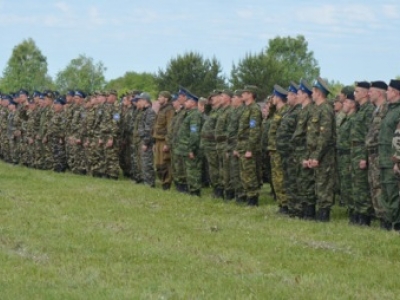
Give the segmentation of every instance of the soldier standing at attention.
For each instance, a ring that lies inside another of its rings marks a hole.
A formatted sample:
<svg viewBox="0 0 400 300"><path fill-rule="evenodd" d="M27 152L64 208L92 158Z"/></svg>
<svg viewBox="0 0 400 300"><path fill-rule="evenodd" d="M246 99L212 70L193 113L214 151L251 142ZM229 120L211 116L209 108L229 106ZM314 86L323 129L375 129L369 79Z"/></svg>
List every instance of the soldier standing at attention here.
<svg viewBox="0 0 400 300"><path fill-rule="evenodd" d="M337 162L340 186L338 187L341 192L341 201L347 205L350 223L354 223L354 204L352 188L352 184L351 157L350 153L351 149L351 142L350 135L351 129L354 125L354 119L359 106L354 97L354 90L348 89L346 99L343 104L343 111L346 115L337 129L337 140L336 144L337 156Z"/></svg>
<svg viewBox="0 0 400 300"><path fill-rule="evenodd" d="M314 169L316 198L316 204L319 208L316 217L317 221L324 222L330 221L330 211L331 207L334 203L335 150L335 121L333 108L327 101L327 97L329 90L324 80L319 78L314 82L312 97L315 103L315 109L313 109L307 135L307 147L309 152L309 156L307 160L303 161L304 166ZM306 205L313 205L313 203L309 203Z"/></svg>
<svg viewBox="0 0 400 300"><path fill-rule="evenodd" d="M54 113L51 120L50 120L48 136L51 141L52 139L53 153L53 164L54 162L53 170L58 173L65 172L67 164L66 156L65 143L65 128L66 118L65 113L63 109L67 101L62 97L58 97L54 102L53 107Z"/></svg>
<svg viewBox="0 0 400 300"><path fill-rule="evenodd" d="M149 93L143 92L138 96L138 105L141 109L142 118L138 125L138 132L140 140L139 146L140 152L140 166L141 176L144 184L154 188L155 186L155 180L154 159L153 152L154 140L152 136L152 132L154 124L156 118L156 114L152 108L152 104L151 99Z"/></svg>
<svg viewBox="0 0 400 300"><path fill-rule="evenodd" d="M71 170L74 174L86 175L86 167L84 151L83 144L82 127L83 121L86 117L86 112L84 106L84 99L86 98L86 94L79 90L75 91L74 100L75 105L70 126L70 133L71 137L70 140L73 145L71 154L73 158L71 158L72 166L70 166Z"/></svg>
<svg viewBox="0 0 400 300"><path fill-rule="evenodd" d="M394 137L395 150L398 146L397 141L398 137L396 132L400 118L400 80L394 79L390 81L387 92L388 110L386 115L382 121L378 139L379 143L378 147L380 171L381 193L381 203L385 211L385 221L390 225L387 229L393 229L400 232L400 203L398 179L399 169L397 154L393 155L393 150L392 146Z"/></svg>
<svg viewBox="0 0 400 300"><path fill-rule="evenodd" d="M297 101L297 93L299 86L292 82L289 87L287 93L287 104L289 105L289 109L283 114L280 126L278 128L276 134L276 145L277 151L281 157L283 174L283 188L285 192L290 217L296 217L303 218L303 212L302 207L296 205L297 190L295 189L296 183L296 167L294 151L294 144L290 142L295 131L298 119L298 115L302 105Z"/></svg>
<svg viewBox="0 0 400 300"><path fill-rule="evenodd" d="M171 157L170 150L166 142L167 131L171 124L172 119L174 115L174 109L171 103L171 95L169 91L163 91L159 93L158 100L160 107L154 125L153 133L153 137L155 140L155 164L157 176L161 183L163 190L169 190L172 182L171 165Z"/></svg>
<svg viewBox="0 0 400 300"><path fill-rule="evenodd" d="M368 93L370 86L370 82L355 82L355 100L359 105L360 107L354 118L350 133L351 147L352 184L354 207L354 218L350 219L350 223L363 226L369 226L373 215L373 209L368 179L368 170L367 161L368 157L367 150L365 143L369 126L370 126L374 109L373 105L369 102Z"/></svg>
<svg viewBox="0 0 400 300"><path fill-rule="evenodd" d="M132 154L131 147L132 129L133 117L132 93L128 93L128 94L124 96L122 101L120 129L121 131L120 154L119 153L120 166L123 172L124 177L132 178L132 169L131 158Z"/></svg>
<svg viewBox="0 0 400 300"><path fill-rule="evenodd" d="M309 152L307 146L307 142L308 124L310 123L311 117L314 107L311 97L312 93L312 89L308 83L304 80L301 80L297 94L297 99L302 106L298 116L297 125L291 141L294 146L294 163L296 167L296 181L295 185L296 195L294 199L295 203L294 205L296 210L300 210L302 208L303 212L302 215L305 220L315 220L315 205L316 201L315 188L315 183L314 170L302 163L309 157Z"/></svg>
<svg viewBox="0 0 400 300"><path fill-rule="evenodd" d="M24 142L26 146L26 162L27 166L32 168L34 167L35 155L34 141L35 137L35 131L38 127L39 123L34 123L39 120L36 117L38 110L35 101L34 97L33 99L28 100L27 119L26 123L25 138Z"/></svg>
<svg viewBox="0 0 400 300"><path fill-rule="evenodd" d="M273 94L273 103L276 107L276 111L271 122L270 128L268 134L268 150L270 155L271 165L271 170L272 180L277 201L279 205L279 209L278 212L285 215L289 214L288 207L287 198L284 190L283 175L283 170L281 156L277 150L277 136L276 136L278 128L280 125L282 120L282 116L285 114L289 107L286 102L287 102L287 91L278 85L275 84Z"/></svg>
<svg viewBox="0 0 400 300"><path fill-rule="evenodd" d="M249 85L242 90L242 97L246 106L240 117L239 121L237 137L237 144L233 154L240 159L240 173L244 194L247 199L247 204L251 206L257 206L259 201L259 191L260 187L259 176L257 172L258 169L256 165L258 158L255 156L260 152L262 114L260 108L255 102L257 95L257 87Z"/></svg>
<svg viewBox="0 0 400 300"><path fill-rule="evenodd" d="M371 102L375 107L372 117L372 121L369 127L366 139L366 145L368 156L368 179L371 197L375 215L376 218L380 220L380 225L382 229L387 229L391 227L391 225L385 221L385 212L381 202L380 170L378 149L379 143L378 138L382 120L387 112L388 105L386 99L387 84L382 81L373 81L371 84L368 95Z"/></svg>
<svg viewBox="0 0 400 300"><path fill-rule="evenodd" d="M186 97L185 105L186 115L178 131L178 142L176 152L180 156L184 163L184 167L187 186L187 190L190 195L201 196L201 189L202 187L201 176L203 156L200 150L200 135L202 124L202 116L197 107L198 98L187 90L185 91Z"/></svg>
<svg viewBox="0 0 400 300"><path fill-rule="evenodd" d="M44 95L44 108L41 114L39 134L41 141L42 148L41 151L41 169L46 170L53 170L53 152L52 141L48 137L49 127L50 121L53 115L52 106L54 99L54 93L48 90Z"/></svg>
<svg viewBox="0 0 400 300"><path fill-rule="evenodd" d="M1 151L0 155L2 159L6 162L10 162L9 151L9 142L7 129L8 127L8 117L9 111L8 106L11 99L10 95L3 94L1 97L0 119L0 137Z"/></svg>

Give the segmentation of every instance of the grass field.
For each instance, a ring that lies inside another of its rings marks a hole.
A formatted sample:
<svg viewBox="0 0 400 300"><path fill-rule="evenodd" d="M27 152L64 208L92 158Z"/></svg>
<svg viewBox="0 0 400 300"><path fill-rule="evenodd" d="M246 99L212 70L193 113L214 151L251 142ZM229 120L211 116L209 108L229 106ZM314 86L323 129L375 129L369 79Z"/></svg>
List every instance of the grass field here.
<svg viewBox="0 0 400 300"><path fill-rule="evenodd" d="M152 189L123 180L118 182L74 175L32 170L0 163L0 299L305 299L400 299L400 238L397 233L380 231L377 227L369 229L348 226L344 209L335 207L331 223L323 224L286 218L276 215L277 206L267 196L267 190L263 190L261 207L252 208L214 200L207 196L208 190L201 199L170 191L166 192L159 189Z"/></svg>

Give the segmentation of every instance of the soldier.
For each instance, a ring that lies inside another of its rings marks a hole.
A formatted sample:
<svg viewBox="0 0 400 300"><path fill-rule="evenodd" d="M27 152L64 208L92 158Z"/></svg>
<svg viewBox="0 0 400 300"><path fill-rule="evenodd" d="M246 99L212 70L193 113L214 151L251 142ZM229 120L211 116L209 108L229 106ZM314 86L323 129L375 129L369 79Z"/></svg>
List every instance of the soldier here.
<svg viewBox="0 0 400 300"><path fill-rule="evenodd" d="M240 117L237 136L237 144L233 154L240 159L240 170L241 182L244 190L244 194L247 199L247 204L251 206L257 206L259 199L259 192L260 184L257 172L257 153L260 153L261 129L262 116L260 108L255 102L257 95L257 87L248 85L243 88L242 95L243 100L246 106Z"/></svg>
<svg viewBox="0 0 400 300"><path fill-rule="evenodd" d="M74 163L73 146L74 146L73 139L71 131L71 126L74 113L75 109L78 107L74 102L75 91L71 90L68 90L66 94L66 104L64 108L64 109L66 116L66 126L65 128L67 140L66 141L67 168L68 167L71 171Z"/></svg>
<svg viewBox="0 0 400 300"><path fill-rule="evenodd" d="M354 95L354 90L348 89L346 99L343 105L343 111L346 116L342 121L340 125L337 129L337 140L336 144L338 173L340 177L338 181L340 184L339 188L341 192L341 201L347 205L348 209L349 218L353 223L354 215L354 204L352 186L351 156L351 137L350 135L351 129L354 125L354 121L359 105L355 100Z"/></svg>
<svg viewBox="0 0 400 300"><path fill-rule="evenodd" d="M301 105L297 99L297 94L299 86L292 81L287 92L287 102L289 109L283 114L280 126L278 128L276 134L276 148L281 158L283 174L283 186L287 201L289 216L303 218L303 211L301 206L297 205L297 202L295 198L297 195L297 190L295 189L296 179L296 158L293 151L294 150L294 146L291 140L296 128L299 112L301 109Z"/></svg>
<svg viewBox="0 0 400 300"><path fill-rule="evenodd" d="M209 102L207 98L201 97L200 96L198 103L198 109L199 111L202 115L203 123L203 127L205 122L208 119L211 108L210 110L209 105L210 107ZM207 162L206 157L204 154L204 151L202 147L201 140L200 143L201 150L203 154L203 158L202 167L203 167L202 172L202 181L203 187L210 187L210 183L208 166Z"/></svg>
<svg viewBox="0 0 400 300"><path fill-rule="evenodd" d="M86 112L84 106L84 102L86 95L83 91L77 90L75 92L74 99L75 109L74 107L71 123L69 128L70 134L70 141L73 146L71 149L70 155L74 157L69 160L73 163L71 167L70 165L71 171L75 174L79 174L84 175L87 173L86 166L86 159L83 146L82 125L86 116Z"/></svg>
<svg viewBox="0 0 400 300"><path fill-rule="evenodd" d="M35 157L35 152L34 143L36 131L37 131L40 124L39 122L39 118L37 118L38 110L34 98L28 100L27 119L25 129L24 143L26 147L25 156L26 154L25 162L28 167L34 167ZM33 96L36 96L35 91Z"/></svg>
<svg viewBox="0 0 400 300"><path fill-rule="evenodd" d="M54 99L54 94L50 91L46 91L43 96L44 96L43 103L43 108L41 111L39 132L37 136L40 140L41 146L40 156L39 169L48 170L53 169L53 152L52 141L48 137L49 124L53 114L51 107L53 103Z"/></svg>
<svg viewBox="0 0 400 300"><path fill-rule="evenodd" d="M28 166L28 147L26 135L28 118L28 109L29 103L33 103L33 99L29 99L29 93L25 90L20 90L19 95L19 101L21 109L20 112L20 128L21 134L19 143L20 153L20 163L25 166Z"/></svg>
<svg viewBox="0 0 400 300"><path fill-rule="evenodd" d="M140 121L138 124L138 133L140 141L139 144L139 155L140 159L139 163L140 165L139 169L141 173L139 178L142 178L144 184L151 187L155 187L155 179L154 162L153 151L154 141L152 135L152 131L156 117L156 115L152 108L152 104L151 99L149 94L143 91L138 97L138 107L140 108L142 116Z"/></svg>
<svg viewBox="0 0 400 300"><path fill-rule="evenodd" d="M15 111L13 114L14 119L13 121L13 125L15 128L14 132L14 136L12 148L12 160L14 164L19 164L21 159L21 150L26 150L22 142L24 138L24 131L26 116L26 110L25 106L27 101L28 96L28 92L24 90L20 90L15 96L14 102L18 104Z"/></svg>
<svg viewBox="0 0 400 300"><path fill-rule="evenodd" d="M374 108L368 98L368 91L370 87L370 83L364 81L355 83L355 101L359 104L360 108L354 118L353 125L350 133L351 147L352 185L354 205L354 216L349 218L350 223L365 226L369 226L373 215L373 210L371 196L368 181L368 176L367 161L368 157L365 143Z"/></svg>
<svg viewBox="0 0 400 300"><path fill-rule="evenodd" d="M307 140L308 126L311 122L311 117L314 107L311 97L312 93L312 89L308 83L304 80L301 80L297 94L298 102L302 105L301 110L298 115L298 119L295 131L290 142L294 145L294 163L296 167L296 181L293 194L296 194L294 201L295 201L294 206L296 210L302 208L303 212L302 215L305 220L315 220L316 211L315 210L316 197L315 192L315 183L314 170L310 168L305 164L302 163L308 158L309 154L307 147Z"/></svg>
<svg viewBox="0 0 400 300"><path fill-rule="evenodd" d="M270 128L268 134L268 149L271 160L271 172L274 189L279 206L278 212L285 215L289 214L287 199L284 189L283 182L283 170L281 156L277 150L276 141L277 143L277 138L276 134L279 127L281 123L282 117L285 114L289 107L286 103L287 99L287 91L278 85L275 84L273 94L273 103L276 108L276 111L271 122Z"/></svg>
<svg viewBox="0 0 400 300"><path fill-rule="evenodd" d="M82 131L83 145L85 153L86 161L86 167L87 173L93 176L93 172L92 168L94 163L93 158L94 154L94 149L97 141L95 140L94 133L94 129L96 118L97 95L95 92L89 99L85 106L86 112L86 116L84 124L82 124Z"/></svg>
<svg viewBox="0 0 400 300"><path fill-rule="evenodd" d="M386 99L387 84L382 81L373 81L371 84L368 95L371 103L375 105L375 109L372 116L372 121L369 127L366 139L366 145L368 156L368 179L371 197L375 215L376 218L380 220L380 225L382 229L387 229L391 227L391 225L385 221L385 212L381 203L381 188L379 179L380 177L379 156L378 151L378 138L382 120L387 112L388 105Z"/></svg>
<svg viewBox="0 0 400 300"><path fill-rule="evenodd" d="M132 93L129 93L123 97L122 104L121 115L120 130L121 134L120 143L120 155L119 153L120 168L122 169L124 177L132 178L132 169L131 158L132 154L131 147L133 112L134 112L132 102Z"/></svg>
<svg viewBox="0 0 400 300"><path fill-rule="evenodd" d="M12 99L9 95L3 94L1 97L0 119L0 134L1 154L1 158L6 162L11 162L9 154L9 148L8 127L8 120L9 108L8 110L9 103Z"/></svg>
<svg viewBox="0 0 400 300"><path fill-rule="evenodd" d="M271 177L271 166L269 153L267 149L268 145L268 134L270 126L274 112L274 107L272 104L272 100L273 96L269 96L266 101L262 109L262 113L263 119L261 128L262 130L262 135L261 140L262 146L261 150L262 170L262 179L264 183L270 183L271 194L276 200Z"/></svg>
<svg viewBox="0 0 400 300"><path fill-rule="evenodd" d="M103 117L100 130L101 134L101 139L100 143L104 146L104 155L105 163L103 171L101 173L105 174L107 178L118 180L120 171L119 164L119 159L118 155L119 151L119 135L120 137L119 129L120 115L118 107L115 105L117 98L117 93L115 90L111 90L107 96L106 102L104 106L104 110Z"/></svg>
<svg viewBox="0 0 400 300"><path fill-rule="evenodd" d="M171 157L170 150L166 142L167 131L171 124L172 119L174 115L174 109L171 103L171 93L168 91L163 91L159 93L158 100L160 107L154 123L153 133L153 137L155 141L155 146L154 150L155 158L155 164L157 176L161 183L163 190L169 190L172 182L171 165Z"/></svg>
<svg viewBox="0 0 400 300"><path fill-rule="evenodd" d="M335 124L334 113L332 107L327 101L327 97L329 90L326 83L320 77L314 82L312 97L315 103L315 108L312 112L307 135L307 146L309 153L308 159L302 162L304 166L315 170L315 181L316 203L307 203L307 206L316 204L319 208L317 214L317 221L324 222L330 221L330 212L331 208L334 203L334 186L335 164Z"/></svg>
<svg viewBox="0 0 400 300"><path fill-rule="evenodd" d="M97 93L95 111L95 117L93 126L92 130L93 140L91 147L93 149L92 153L91 162L91 169L93 177L106 177L106 174L104 172L104 167L105 163L104 156L104 144L102 138L102 134L101 132L104 115L105 106L106 98L106 93L104 92Z"/></svg>
<svg viewBox="0 0 400 300"><path fill-rule="evenodd" d="M54 162L53 170L59 173L65 171L67 167L67 162L65 146L65 138L66 140L65 132L66 118L65 113L63 109L66 102L65 98L59 97L54 100L53 109L54 112L49 124L48 139L52 140L53 152L53 164Z"/></svg>
<svg viewBox="0 0 400 300"><path fill-rule="evenodd" d="M197 108L197 104L198 98L185 89L185 98L186 96L185 106L186 112L185 117L177 133L178 137L176 152L184 162L184 167L187 186L187 190L190 195L201 196L201 190L202 186L201 179L201 172L202 168L201 164L203 159L200 149L200 135L202 124L202 117Z"/></svg>
<svg viewBox="0 0 400 300"><path fill-rule="evenodd" d="M389 224L388 229L393 229L400 232L400 202L398 181L399 171L397 153L393 156L392 144L395 143L395 149L398 149L397 139L398 141L398 133L395 134L400 118L400 80L394 79L390 81L387 92L388 110L382 121L379 133L378 141L379 143L378 150L380 171L381 193L381 202L385 212L385 221Z"/></svg>

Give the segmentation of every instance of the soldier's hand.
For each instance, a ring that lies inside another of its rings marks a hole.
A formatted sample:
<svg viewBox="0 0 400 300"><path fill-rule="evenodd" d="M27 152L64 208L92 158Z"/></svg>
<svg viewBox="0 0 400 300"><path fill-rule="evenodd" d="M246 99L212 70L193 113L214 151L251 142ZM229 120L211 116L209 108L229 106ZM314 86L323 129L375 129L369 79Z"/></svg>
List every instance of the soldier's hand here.
<svg viewBox="0 0 400 300"><path fill-rule="evenodd" d="M164 145L163 148L163 152L168 152L169 151L169 147L166 145Z"/></svg>
<svg viewBox="0 0 400 300"><path fill-rule="evenodd" d="M309 168L309 161L307 160L303 160L302 163L303 168Z"/></svg>
<svg viewBox="0 0 400 300"><path fill-rule="evenodd" d="M188 155L190 159L194 159L195 157L195 156L193 152L190 152Z"/></svg>
<svg viewBox="0 0 400 300"><path fill-rule="evenodd" d="M394 174L400 174L400 170L398 165L399 164L395 163L393 169Z"/></svg>
<svg viewBox="0 0 400 300"><path fill-rule="evenodd" d="M47 138L45 136L42 140L42 143L47 143Z"/></svg>
<svg viewBox="0 0 400 300"><path fill-rule="evenodd" d="M234 156L239 157L240 156L238 151L234 150L233 153Z"/></svg>
<svg viewBox="0 0 400 300"><path fill-rule="evenodd" d="M143 151L147 151L147 147L148 148L146 145L142 145L142 149Z"/></svg>
<svg viewBox="0 0 400 300"><path fill-rule="evenodd" d="M245 154L245 158L252 158L252 152L250 151L246 151Z"/></svg>
<svg viewBox="0 0 400 300"><path fill-rule="evenodd" d="M33 144L33 139L32 138L28 138L28 144Z"/></svg>
<svg viewBox="0 0 400 300"><path fill-rule="evenodd" d="M111 139L109 139L106 144L107 149L108 148L111 148L113 145L113 140Z"/></svg>
<svg viewBox="0 0 400 300"><path fill-rule="evenodd" d="M75 144L81 144L81 139L75 139Z"/></svg>
<svg viewBox="0 0 400 300"><path fill-rule="evenodd" d="M103 144L103 140L101 139L99 139L98 144L101 145Z"/></svg>
<svg viewBox="0 0 400 300"><path fill-rule="evenodd" d="M396 156L392 156L391 158L392 162L397 163L399 163L400 161Z"/></svg>
<svg viewBox="0 0 400 300"><path fill-rule="evenodd" d="M312 159L313 160L309 160L309 164L310 168L315 168L319 167L319 162L318 160Z"/></svg>
<svg viewBox="0 0 400 300"><path fill-rule="evenodd" d="M363 170L366 169L367 169L367 164L366 160L360 160L359 164L359 168Z"/></svg>

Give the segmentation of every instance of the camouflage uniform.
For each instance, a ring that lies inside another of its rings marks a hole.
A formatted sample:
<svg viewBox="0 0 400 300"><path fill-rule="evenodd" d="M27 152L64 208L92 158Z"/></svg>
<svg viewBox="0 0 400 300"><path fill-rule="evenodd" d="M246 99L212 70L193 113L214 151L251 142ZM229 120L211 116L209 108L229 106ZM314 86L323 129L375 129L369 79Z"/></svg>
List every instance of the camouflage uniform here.
<svg viewBox="0 0 400 300"><path fill-rule="evenodd" d="M85 125L81 127L83 128L82 135L84 147L86 160L86 167L87 173L93 175L93 171L92 168L94 163L93 159L94 155L93 154L96 146L97 140L95 140L94 133L94 129L96 118L96 108L94 107L89 107L86 111Z"/></svg>
<svg viewBox="0 0 400 300"><path fill-rule="evenodd" d="M26 155L26 162L29 167L35 167L35 149L34 145L36 133L38 129L40 124L40 120L37 116L39 111L37 107L32 110L28 110L27 115L28 118L26 123L25 142L27 146Z"/></svg>
<svg viewBox="0 0 400 300"><path fill-rule="evenodd" d="M360 219L369 219L373 214L373 210L369 185L368 182L368 169L360 169L359 165L361 160L367 161L368 157L365 142L369 126L371 123L374 106L368 102L360 106L359 110L355 115L353 121L353 125L350 132L351 148L352 183L353 198L354 202L354 208L349 206L349 212L353 209L357 219L356 222ZM365 222L369 223L370 221Z"/></svg>
<svg viewBox="0 0 400 300"><path fill-rule="evenodd" d="M315 181L314 170L309 168L304 168L302 164L303 161L308 159L310 153L307 147L307 136L309 124L311 123L311 116L315 107L313 103L310 103L299 111L296 129L293 134L291 142L294 146L294 163L296 167L296 180L295 187L296 195L294 199L296 203L294 205L296 210L300 209L301 206L303 210L303 217L307 219L315 219L315 205L316 201L315 188Z"/></svg>
<svg viewBox="0 0 400 300"><path fill-rule="evenodd" d="M368 156L368 179L371 197L375 215L378 218L382 221L385 219L385 212L381 202L380 169L379 163L378 146L378 138L382 120L387 113L388 105L389 104L385 103L375 109L372 116L372 121L369 128L366 138L366 145Z"/></svg>
<svg viewBox="0 0 400 300"><path fill-rule="evenodd" d="M74 157L69 161L73 163L70 167L72 172L76 174L86 174L86 159L83 146L82 125L86 117L86 113L85 109L82 105L78 105L74 110L70 127L70 133L74 142L70 154Z"/></svg>
<svg viewBox="0 0 400 300"><path fill-rule="evenodd" d="M132 154L131 147L132 132L133 118L133 106L128 106L122 108L121 112L120 133L121 133L120 146L120 151L119 156L120 168L122 169L124 177L132 178L132 169L131 158Z"/></svg>
<svg viewBox="0 0 400 300"><path fill-rule="evenodd" d="M15 138L11 139L12 144L11 148L12 150L11 154L12 156L12 161L15 165L20 163L21 155L21 150L23 147L22 143L23 139L24 132L23 131L23 125L22 127L25 117L26 113L24 107L20 104L13 115L14 137Z"/></svg>
<svg viewBox="0 0 400 300"><path fill-rule="evenodd" d="M27 137L26 138L27 129L28 117L29 119L27 107L21 106L20 121L21 134L20 141L20 147L19 145L20 151L20 163L25 166L28 166L28 149L29 147Z"/></svg>
<svg viewBox="0 0 400 300"><path fill-rule="evenodd" d="M393 168L394 164L391 158L393 155L393 150L392 145L393 141L393 137L395 137L395 146L396 144L397 134L395 134L400 117L400 98L397 102L388 104L388 110L385 116L382 120L378 139L379 143L378 150L380 170L381 194L381 202L385 212L385 220L395 227L393 228L400 231L400 205L399 188L398 184L399 180L393 172Z"/></svg>
<svg viewBox="0 0 400 300"><path fill-rule="evenodd" d="M201 172L202 168L201 164L203 159L203 156L200 150L200 133L202 125L202 114L195 108L186 111L185 117L177 133L177 145L175 153L179 155L184 162L185 174L188 192L194 195L200 196L200 192L202 187L201 178ZM194 154L194 158L189 157L190 152Z"/></svg>
<svg viewBox="0 0 400 300"><path fill-rule="evenodd" d="M270 127L272 119L272 114L271 117L269 116L263 119L261 127L262 132L261 137L261 145L262 154L261 152L262 162L262 178L264 183L270 183L272 191L273 187L271 177L271 167L270 156L267 148L268 146L268 134Z"/></svg>
<svg viewBox="0 0 400 300"><path fill-rule="evenodd" d="M225 152L227 141L227 135L228 123L232 109L229 105L225 107L222 107L218 118L216 122L215 127L216 152L218 159L218 176L217 187L222 193L226 193L221 195L228 199L234 199L234 190L227 189L229 186L230 177L228 159Z"/></svg>
<svg viewBox="0 0 400 300"><path fill-rule="evenodd" d="M152 187L155 187L155 175L154 164L153 149L154 141L152 135L152 131L156 117L156 114L150 105L143 108L141 121L139 124L138 131L140 139L139 150L140 148L140 162L141 178L143 179L143 183ZM147 147L144 151L143 146Z"/></svg>
<svg viewBox="0 0 400 300"><path fill-rule="evenodd" d="M52 141L53 153L53 170L56 172L63 172L66 170L67 164L65 145L65 131L66 119L65 112L61 111L62 112L54 112L49 124L48 138Z"/></svg>
<svg viewBox="0 0 400 300"><path fill-rule="evenodd" d="M236 150L238 141L237 138L239 123L241 116L246 107L243 105L232 109L229 120L227 128L227 136L226 151L228 158L229 164L229 182L226 183L225 188L227 190L233 190L237 201L242 202L246 199L246 195L243 188L240 175L240 159L236 156L233 155L233 151Z"/></svg>
<svg viewBox="0 0 400 300"><path fill-rule="evenodd" d="M15 137L15 131L17 130L14 121L15 123L15 116L16 112L14 111L9 111L8 115L7 130L7 134L9 146L9 154L10 162L16 164L15 159L15 150L16 146Z"/></svg>
<svg viewBox="0 0 400 300"><path fill-rule="evenodd" d="M329 220L330 209L334 202L334 186L335 164L335 124L333 107L326 101L319 105L315 105L311 115L310 122L308 123L307 142L307 146L309 153L309 159L319 161L319 166L315 170L315 179L316 203L307 203L307 205L317 205L319 209L317 220Z"/></svg>
<svg viewBox="0 0 400 300"><path fill-rule="evenodd" d="M155 164L157 176L161 182L163 189L169 189L172 182L171 165L171 157L170 150L164 152L164 146L167 146L166 141L167 132L172 120L174 114L174 110L171 103L167 102L165 105L161 106L158 113L154 124L153 133L153 137L155 140Z"/></svg>
<svg viewBox="0 0 400 300"><path fill-rule="evenodd" d="M9 139L7 134L8 126L8 116L9 112L7 107L0 106L0 135L1 153L1 158L6 162L10 162L9 149Z"/></svg>
<svg viewBox="0 0 400 300"><path fill-rule="evenodd" d="M296 201L297 192L296 188L296 167L293 142L291 144L291 139L296 127L299 113L301 109L301 105L299 104L291 107L283 114L280 125L277 130L276 135L276 148L281 158L283 174L283 186L285 193L290 216L295 216L302 217L303 211L301 206L297 205L298 201Z"/></svg>
<svg viewBox="0 0 400 300"><path fill-rule="evenodd" d="M91 135L93 135L93 141L91 144L92 151L92 155L90 159L91 163L91 168L92 176L96 177L100 177L105 176L104 169L105 162L104 157L104 140L102 145L99 143L102 137L101 128L103 122L104 110L105 107L104 104L98 104L95 108L95 112L94 123L92 128Z"/></svg>
<svg viewBox="0 0 400 300"><path fill-rule="evenodd" d="M215 132L215 127L219 116L220 108L213 108L210 112L208 117L205 121L202 127L201 132L201 147L204 152L204 155L206 158L210 180L211 187L214 189L214 197L222 197L222 191L218 190L219 169L218 158L216 147Z"/></svg>
<svg viewBox="0 0 400 300"><path fill-rule="evenodd" d="M139 130L139 125L142 121L143 115L143 111L138 109L135 110L135 115L133 124L132 139L132 158L131 162L132 166L132 177L137 183L141 183L143 180L142 176L140 152L140 138L138 128Z"/></svg>
<svg viewBox="0 0 400 300"><path fill-rule="evenodd" d="M185 163L183 157L178 150L179 140L178 133L186 116L187 111L182 107L174 116L172 120L170 129L168 133L169 138L168 138L172 156L172 176L178 191L184 192L187 191L187 182L184 165Z"/></svg>
<svg viewBox="0 0 400 300"><path fill-rule="evenodd" d="M288 206L287 197L284 190L283 175L283 170L281 156L277 151L276 144L277 140L276 134L282 120L282 116L286 113L289 108L285 103L280 109L276 111L271 121L270 130L269 128L268 137L269 137L267 150L269 151L271 160L271 175L275 193L277 201L279 205L282 209L286 210Z"/></svg>
<svg viewBox="0 0 400 300"><path fill-rule="evenodd" d="M256 165L258 160L257 155L260 155L261 149L261 132L262 114L260 108L255 102L246 106L240 117L239 121L237 137L237 143L236 150L239 154L240 164L240 173L242 185L249 205L258 205L258 200L260 185L260 180L257 167ZM245 154L248 150L252 152L252 157L246 159Z"/></svg>
<svg viewBox="0 0 400 300"><path fill-rule="evenodd" d="M39 137L41 140L41 154L39 166L40 169L49 170L53 169L53 151L52 142L48 138L48 134L49 124L53 114L53 110L49 107L45 107L41 112L40 123L39 133Z"/></svg>
<svg viewBox="0 0 400 300"><path fill-rule="evenodd" d="M72 169L74 162L74 156L73 149L74 145L70 139L72 138L71 125L73 120L74 112L78 107L79 106L74 103L70 104L65 105L66 125L65 130L67 139L66 144L67 164L69 169L72 170Z"/></svg>

